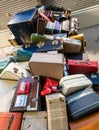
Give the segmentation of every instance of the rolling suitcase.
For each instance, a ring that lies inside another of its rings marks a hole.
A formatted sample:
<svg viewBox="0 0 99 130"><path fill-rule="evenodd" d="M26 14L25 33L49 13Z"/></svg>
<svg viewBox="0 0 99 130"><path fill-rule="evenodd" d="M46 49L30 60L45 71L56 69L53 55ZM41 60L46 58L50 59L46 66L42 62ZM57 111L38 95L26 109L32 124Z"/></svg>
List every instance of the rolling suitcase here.
<svg viewBox="0 0 99 130"><path fill-rule="evenodd" d="M73 75L69 75L62 78L61 79L59 83L59 87L62 93L62 94L66 96L71 94L79 90L83 89L87 87L91 87L92 85L92 83L85 75L81 74L77 74Z"/></svg>
<svg viewBox="0 0 99 130"><path fill-rule="evenodd" d="M16 113L6 112L0 112L0 130L20 130L21 126L22 117L22 113L18 113L14 112Z"/></svg>
<svg viewBox="0 0 99 130"><path fill-rule="evenodd" d="M79 60L71 60L67 59L67 62L66 62L69 68L68 72L69 70L69 74L83 74L92 73L96 73L98 70L98 62L97 61L93 61Z"/></svg>
<svg viewBox="0 0 99 130"><path fill-rule="evenodd" d="M48 124L48 130L68 130L67 113L66 106L65 97L60 93L56 93L54 94L46 95L46 100L47 110Z"/></svg>
<svg viewBox="0 0 99 130"><path fill-rule="evenodd" d="M85 117L78 120L69 122L70 129L73 130L99 130L99 112L96 112L92 113L89 115Z"/></svg>
<svg viewBox="0 0 99 130"><path fill-rule="evenodd" d="M39 111L37 112L24 112L22 121L21 130L26 130L24 129L33 130L33 129L36 130L48 130L47 127L48 127L47 124L47 115L46 111Z"/></svg>
<svg viewBox="0 0 99 130"><path fill-rule="evenodd" d="M91 88L87 88L83 90L77 92L71 95L66 97L68 111L68 115L70 120L75 120L83 117L90 114L95 111L98 110L99 110L99 95L90 87Z"/></svg>

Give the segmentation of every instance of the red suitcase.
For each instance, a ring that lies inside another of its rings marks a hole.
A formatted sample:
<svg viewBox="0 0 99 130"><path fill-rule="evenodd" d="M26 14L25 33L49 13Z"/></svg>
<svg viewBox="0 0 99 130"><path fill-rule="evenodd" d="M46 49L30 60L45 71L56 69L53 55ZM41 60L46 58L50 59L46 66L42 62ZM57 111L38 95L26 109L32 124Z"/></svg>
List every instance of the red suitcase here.
<svg viewBox="0 0 99 130"><path fill-rule="evenodd" d="M79 60L69 60L68 58L67 63L67 64L69 68L69 74L81 74L92 73L96 73L98 70L98 62L97 61L93 61Z"/></svg>

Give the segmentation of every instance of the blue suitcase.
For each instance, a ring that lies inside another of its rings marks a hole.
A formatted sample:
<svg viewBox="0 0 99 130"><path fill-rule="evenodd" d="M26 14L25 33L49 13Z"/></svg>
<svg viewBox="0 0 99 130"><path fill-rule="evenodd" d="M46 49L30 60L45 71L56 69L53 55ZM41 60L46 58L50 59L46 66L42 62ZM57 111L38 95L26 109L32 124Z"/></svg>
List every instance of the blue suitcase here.
<svg viewBox="0 0 99 130"><path fill-rule="evenodd" d="M92 88L86 88L86 89L79 91L71 95L66 97L67 102L68 114L70 120L75 120L83 117L90 114L91 113L97 110L99 110L99 96L95 91L94 92Z"/></svg>
<svg viewBox="0 0 99 130"><path fill-rule="evenodd" d="M8 27L14 35L16 38L18 42L18 44L26 44L30 42L30 38L31 34L32 33L36 32L36 28L38 13L36 8L34 8L32 9L26 10L19 12L16 13L13 17L8 23L7 25Z"/></svg>

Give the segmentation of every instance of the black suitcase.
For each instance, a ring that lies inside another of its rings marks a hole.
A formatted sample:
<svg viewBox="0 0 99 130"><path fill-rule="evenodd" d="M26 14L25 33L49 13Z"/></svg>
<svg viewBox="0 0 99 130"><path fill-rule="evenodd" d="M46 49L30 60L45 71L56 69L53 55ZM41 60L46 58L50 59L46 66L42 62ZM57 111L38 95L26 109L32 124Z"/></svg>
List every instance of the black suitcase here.
<svg viewBox="0 0 99 130"><path fill-rule="evenodd" d="M34 8L32 9L31 9L23 11L16 13L13 17L9 22L7 25L16 38L18 42L18 44L26 44L30 42L30 39L31 33L36 32L37 17L38 15L37 10L38 9Z"/></svg>

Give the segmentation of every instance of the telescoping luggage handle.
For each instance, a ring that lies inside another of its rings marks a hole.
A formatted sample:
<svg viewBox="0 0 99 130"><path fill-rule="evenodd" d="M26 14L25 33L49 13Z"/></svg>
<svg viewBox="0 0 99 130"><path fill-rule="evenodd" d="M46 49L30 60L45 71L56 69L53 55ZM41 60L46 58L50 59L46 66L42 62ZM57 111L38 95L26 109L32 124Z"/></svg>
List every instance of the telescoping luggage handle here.
<svg viewBox="0 0 99 130"><path fill-rule="evenodd" d="M75 64L80 64L78 63L85 64L90 64L90 61L75 61Z"/></svg>

